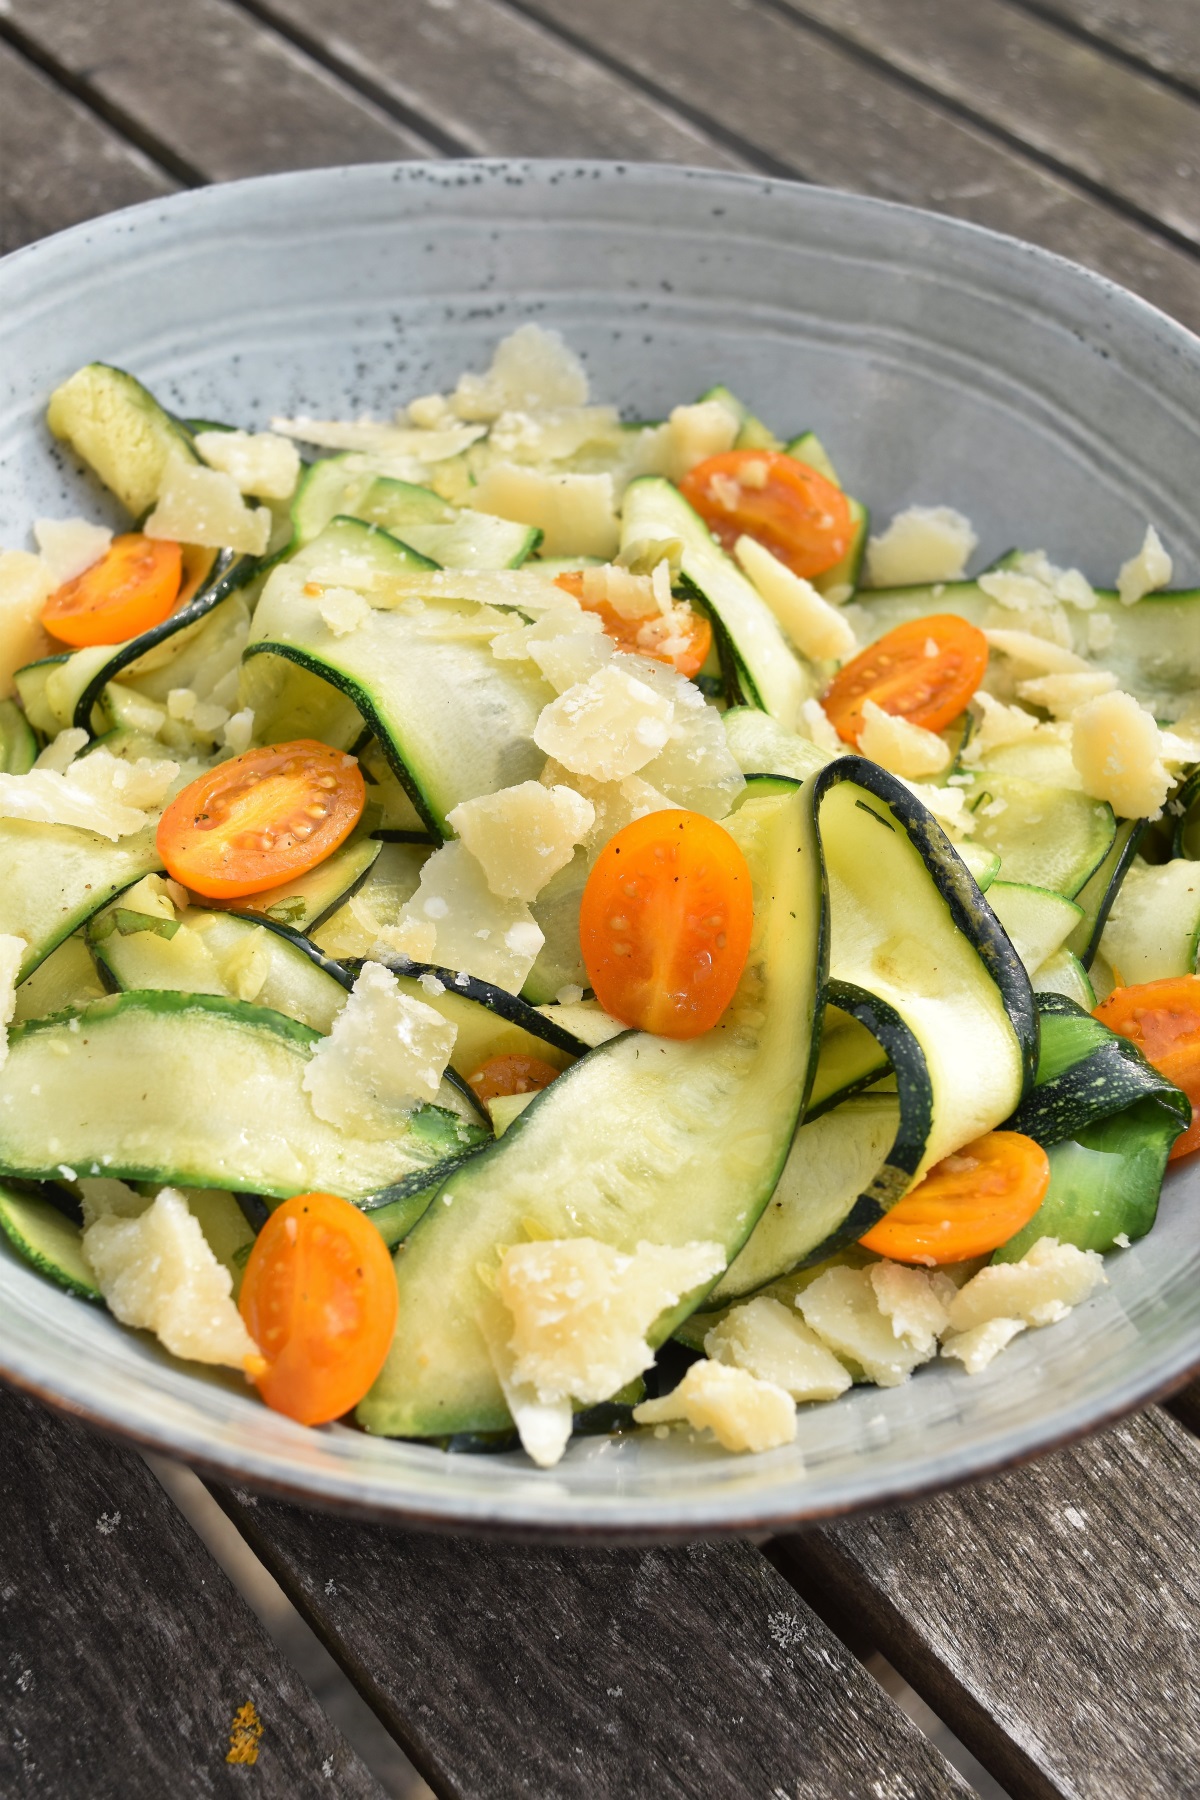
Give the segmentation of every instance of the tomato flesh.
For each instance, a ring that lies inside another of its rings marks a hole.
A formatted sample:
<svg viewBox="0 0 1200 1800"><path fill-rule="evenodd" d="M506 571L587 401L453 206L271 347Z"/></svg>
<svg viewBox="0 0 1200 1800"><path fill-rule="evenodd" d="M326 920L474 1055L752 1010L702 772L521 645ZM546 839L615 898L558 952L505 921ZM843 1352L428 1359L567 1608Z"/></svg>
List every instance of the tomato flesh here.
<svg viewBox="0 0 1200 1800"><path fill-rule="evenodd" d="M508 1053L492 1057L468 1077L468 1083L479 1099L486 1104L496 1098L541 1091L557 1078L560 1071L541 1059L520 1053Z"/></svg>
<svg viewBox="0 0 1200 1800"><path fill-rule="evenodd" d="M365 805L365 784L356 759L314 740L300 740L249 751L215 767L187 786L165 809L158 828L157 847L170 876L206 898L229 899L261 892L307 872L334 852L356 826Z"/></svg>
<svg viewBox="0 0 1200 1800"><path fill-rule="evenodd" d="M627 617L606 601L589 599L586 594L581 572L568 571L556 577L556 585L577 599L582 607L600 616L604 632L622 653L640 654L674 667L682 675L691 679L703 668L712 646L712 627L708 618L692 609L676 605L669 616L659 615Z"/></svg>
<svg viewBox="0 0 1200 1800"><path fill-rule="evenodd" d="M308 1426L340 1418L362 1399L378 1375L392 1342L398 1310L398 1293L391 1257L379 1232L352 1203L327 1193L299 1195L275 1209L259 1234L248 1259L239 1299L239 1311L267 1366L253 1378L266 1405Z"/></svg>
<svg viewBox="0 0 1200 1800"><path fill-rule="evenodd" d="M982 631L955 615L931 615L896 627L847 663L829 684L822 701L825 712L844 741L857 745L863 729L863 705L868 698L886 712L934 732L942 730L963 712L983 679L990 649Z"/></svg>
<svg viewBox="0 0 1200 1800"><path fill-rule="evenodd" d="M1200 1149L1200 976L1190 975L1119 988L1095 1010L1094 1016L1112 1030L1134 1042L1156 1069L1183 1091L1192 1104L1192 1123L1174 1143L1169 1160L1174 1160Z"/></svg>
<svg viewBox="0 0 1200 1800"><path fill-rule="evenodd" d="M739 536L748 535L759 542L796 574L808 579L834 568L850 550L854 529L849 503L843 491L812 467L782 452L735 450L709 457L695 466L679 483L680 490L726 550L732 550Z"/></svg>
<svg viewBox="0 0 1200 1800"><path fill-rule="evenodd" d="M751 874L739 846L724 828L701 814L673 809L646 815L614 835L599 855L585 886L580 915L581 945L590 983L605 1010L629 1026L669 1038L693 1038L717 1024L733 996L747 959L753 926Z"/></svg>
<svg viewBox="0 0 1200 1800"><path fill-rule="evenodd" d="M994 1130L939 1163L859 1241L865 1248L895 1261L930 1266L957 1262L988 1254L1010 1240L1038 1212L1050 1183L1050 1165L1045 1150L1025 1134Z"/></svg>
<svg viewBox="0 0 1200 1800"><path fill-rule="evenodd" d="M46 602L41 616L45 628L62 642L75 647L122 643L163 622L171 614L179 597L182 575L182 549L178 543L133 533L115 537L105 555L77 577L61 586Z"/></svg>

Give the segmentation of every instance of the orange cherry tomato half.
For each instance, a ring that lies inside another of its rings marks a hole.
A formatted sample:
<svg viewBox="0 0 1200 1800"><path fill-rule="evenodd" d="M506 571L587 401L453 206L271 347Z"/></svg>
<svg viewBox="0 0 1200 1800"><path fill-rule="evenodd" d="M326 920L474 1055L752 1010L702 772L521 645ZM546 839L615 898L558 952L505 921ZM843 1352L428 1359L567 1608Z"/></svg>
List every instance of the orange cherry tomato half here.
<svg viewBox="0 0 1200 1800"><path fill-rule="evenodd" d="M577 599L584 609L595 612L600 618L605 633L622 653L640 654L667 664L689 679L699 673L708 657L712 642L712 627L708 618L692 609L677 605L669 616L624 617L607 601L590 599L586 596L581 572L567 571L555 578L556 585Z"/></svg>
<svg viewBox="0 0 1200 1800"><path fill-rule="evenodd" d="M628 1026L669 1038L691 1039L716 1025L731 1000L745 966L754 924L751 876L740 847L723 827L699 813L673 809L649 814L615 834L601 852L585 885L580 914L581 948L590 983L604 1009Z"/></svg>
<svg viewBox="0 0 1200 1800"><path fill-rule="evenodd" d="M468 1079L468 1083L479 1099L486 1104L496 1098L541 1091L557 1078L560 1071L543 1060L522 1053L509 1053L495 1056L484 1062Z"/></svg>
<svg viewBox="0 0 1200 1800"><path fill-rule="evenodd" d="M47 601L41 615L44 627L62 642L77 647L122 643L163 622L171 614L179 597L182 575L182 552L180 544L132 533L116 537L103 557L77 577L61 586Z"/></svg>
<svg viewBox="0 0 1200 1800"><path fill-rule="evenodd" d="M1008 1241L1031 1220L1043 1202L1050 1180L1050 1165L1045 1150L1030 1137L1011 1131L992 1131L941 1161L859 1241L866 1249L896 1261L929 1266L959 1262L989 1253Z"/></svg>
<svg viewBox="0 0 1200 1800"><path fill-rule="evenodd" d="M797 575L808 579L834 567L848 552L855 531L848 501L842 490L810 466L780 451L734 450L709 457L695 466L678 484L682 493L728 551L743 534L757 540Z"/></svg>
<svg viewBox="0 0 1200 1800"><path fill-rule="evenodd" d="M1158 1071L1180 1088L1192 1103L1192 1123L1176 1141L1169 1155L1172 1161L1200 1149L1200 975L1190 975L1119 988L1094 1011L1094 1016L1111 1030L1133 1041Z"/></svg>
<svg viewBox="0 0 1200 1800"><path fill-rule="evenodd" d="M381 1369L393 1339L398 1309L398 1291L390 1254L377 1228L352 1203L330 1194L310 1193L287 1200L273 1212L256 1239L247 1262L239 1299L240 1315L266 1361L266 1369L253 1377L266 1405L308 1426L340 1418L363 1398Z"/></svg>
<svg viewBox="0 0 1200 1800"><path fill-rule="evenodd" d="M165 809L157 832L157 848L169 875L206 898L229 899L261 892L308 871L329 856L353 830L365 805L365 784L357 762L349 755L313 740L300 740L249 751L217 766L187 786Z"/></svg>
<svg viewBox="0 0 1200 1800"><path fill-rule="evenodd" d="M962 713L979 686L987 667L989 645L982 631L954 614L926 616L895 628L848 662L832 680L821 703L842 739L856 745L863 729L862 706L868 698L884 711L935 732L945 728Z"/></svg>

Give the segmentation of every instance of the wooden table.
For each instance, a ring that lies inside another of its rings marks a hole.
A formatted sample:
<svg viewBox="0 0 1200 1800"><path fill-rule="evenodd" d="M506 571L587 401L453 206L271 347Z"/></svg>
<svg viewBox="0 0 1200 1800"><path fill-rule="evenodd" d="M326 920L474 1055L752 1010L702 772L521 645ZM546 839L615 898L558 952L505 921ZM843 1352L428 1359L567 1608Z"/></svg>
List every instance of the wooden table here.
<svg viewBox="0 0 1200 1800"><path fill-rule="evenodd" d="M308 1514L234 1490L213 1489L224 1509L439 1795L476 1797L930 1800L971 1791L864 1664L880 1649L1013 1795L1172 1800L1200 1794L1200 1574L1195 1393L998 1479L879 1517L844 1521L774 1543L564 1552L410 1536ZM176 187L306 165L469 153L643 158L765 170L925 205L1028 237L1106 272L1200 329L1200 7L1185 0L0 0L0 250ZM140 1458L10 1394L0 1394L0 1795L151 1800L197 1795L378 1797L384 1790L313 1698Z"/></svg>

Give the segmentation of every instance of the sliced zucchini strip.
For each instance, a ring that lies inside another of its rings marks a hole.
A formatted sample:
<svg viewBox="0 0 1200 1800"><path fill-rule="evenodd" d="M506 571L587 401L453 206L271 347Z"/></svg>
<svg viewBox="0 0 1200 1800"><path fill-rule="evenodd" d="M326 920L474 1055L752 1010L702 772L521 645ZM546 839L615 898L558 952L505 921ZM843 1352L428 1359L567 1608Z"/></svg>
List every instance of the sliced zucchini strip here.
<svg viewBox="0 0 1200 1800"><path fill-rule="evenodd" d="M387 534L350 520L336 520L315 542L270 577L256 612L247 657L268 653L294 661L348 694L375 734L425 822L443 838L451 835L445 816L460 801L538 777L545 759L532 740L541 709L554 698L553 691L530 664L497 660L475 624L479 610L473 602L410 600L386 609L373 607L358 628L336 637L321 617L318 597L307 596L302 576L308 569L326 569L335 556L374 558L377 568L402 570L411 554Z"/></svg>
<svg viewBox="0 0 1200 1800"><path fill-rule="evenodd" d="M1009 1120L1008 1128L1025 1133L1047 1147L1077 1136L1081 1130L1143 1101L1154 1101L1176 1121L1175 1136L1191 1122L1190 1105L1174 1084L1152 1067L1132 1041L1112 1031L1063 995L1046 993L1037 998L1041 1023L1040 1048L1035 1082Z"/></svg>
<svg viewBox="0 0 1200 1800"><path fill-rule="evenodd" d="M971 787L963 790L975 820L971 842L979 848L998 853L1005 881L1046 889L1074 899L1097 872L1111 851L1118 828L1111 807L1074 789L1051 786L1016 775L981 770Z"/></svg>
<svg viewBox="0 0 1200 1800"><path fill-rule="evenodd" d="M5 1183L0 1183L0 1232L24 1260L70 1293L91 1300L101 1300L101 1293L82 1251L80 1227L47 1200L23 1192Z"/></svg>
<svg viewBox="0 0 1200 1800"><path fill-rule="evenodd" d="M156 849L154 830L150 827L115 843L78 828L13 820L0 820L0 866L5 874L0 886L0 932L22 937L29 947L18 974L22 983L58 945L126 886L164 867Z"/></svg>
<svg viewBox="0 0 1200 1800"><path fill-rule="evenodd" d="M520 997L474 977L434 965L423 965L377 958L393 971L402 990L439 1013L457 1029L449 1066L465 1079L477 1071L484 1061L497 1055L519 1054L535 1057L562 1071L586 1052L590 1047ZM343 966L349 979L357 975L362 960L349 958Z"/></svg>
<svg viewBox="0 0 1200 1800"><path fill-rule="evenodd" d="M353 838L309 872L275 888L230 902L229 911L310 935L333 916L366 882L383 849L382 844L373 838Z"/></svg>
<svg viewBox="0 0 1200 1800"><path fill-rule="evenodd" d="M1099 949L1100 938L1114 903L1147 829L1145 820L1123 820L1118 822L1108 853L1074 898L1081 909L1081 917L1066 940L1066 948L1078 957L1085 969L1090 969Z"/></svg>
<svg viewBox="0 0 1200 1800"><path fill-rule="evenodd" d="M790 730L812 685L768 606L730 557L715 543L707 527L676 487L662 477L647 476L632 480L625 492L622 515L622 547L647 539L677 539L683 544L682 575L698 592L732 650L739 684L746 702L769 713Z"/></svg>
<svg viewBox="0 0 1200 1800"><path fill-rule="evenodd" d="M718 1306L753 1292L795 1268L823 1259L859 1239L907 1192L923 1159L933 1118L934 1094L927 1063L915 1036L895 1010L872 995L841 982L830 981L830 1000L864 1026L886 1056L896 1076L896 1092L856 1095L800 1126L773 1197L744 1247L709 1296L707 1306Z"/></svg>
<svg viewBox="0 0 1200 1800"><path fill-rule="evenodd" d="M23 774L32 768L37 755L37 741L27 719L21 709L11 700L0 701L0 772L11 774Z"/></svg>
<svg viewBox="0 0 1200 1800"><path fill-rule="evenodd" d="M431 489L383 476L363 466L363 456L352 452L315 461L306 471L292 505L296 548L301 548L319 535L335 516L349 517L383 528L421 556L442 567L483 570L519 567L536 549L543 535L538 529L452 505Z"/></svg>
<svg viewBox="0 0 1200 1800"><path fill-rule="evenodd" d="M585 1055L532 1102L498 1142L462 1168L418 1223L397 1263L401 1320L388 1361L357 1415L366 1429L380 1434L437 1437L453 1432L503 1429L510 1420L477 1319L495 1302L487 1282L503 1247L529 1236L595 1236L625 1252L644 1240L677 1244L714 1239L735 1255L769 1199L788 1149L807 1087L823 979L821 881L812 811L802 791L749 798L728 824L750 863L757 898L755 934L742 983L719 1027L686 1043L627 1032ZM656 1322L653 1341L662 1342L689 1308L686 1301Z"/></svg>
<svg viewBox="0 0 1200 1800"><path fill-rule="evenodd" d="M213 996L164 992L132 992L106 996L72 1015L24 1024L11 1032L8 1058L0 1072L0 1172L37 1179L61 1177L67 1171L184 1186L247 1190L278 1198L321 1189L358 1201L414 1175L427 1185L434 1169L457 1159L481 1140L473 1109L457 1087L444 1082L437 1105L417 1108L406 1129L380 1141L318 1120L301 1083L317 1032L264 1008Z"/></svg>
<svg viewBox="0 0 1200 1800"><path fill-rule="evenodd" d="M76 700L71 724L90 733L93 729L93 710L103 698L105 688L126 669L136 676L138 662L154 650L205 618L234 593L248 585L260 569L261 559L224 551L217 553L203 553L208 565L207 571L192 592L169 618L159 625L110 650L105 661L90 673Z"/></svg>
<svg viewBox="0 0 1200 1800"><path fill-rule="evenodd" d="M173 454L198 462L190 430L166 411L141 383L121 369L98 362L84 366L54 391L48 404L47 423L55 437L66 440L137 520L148 511L157 499L167 461Z"/></svg>

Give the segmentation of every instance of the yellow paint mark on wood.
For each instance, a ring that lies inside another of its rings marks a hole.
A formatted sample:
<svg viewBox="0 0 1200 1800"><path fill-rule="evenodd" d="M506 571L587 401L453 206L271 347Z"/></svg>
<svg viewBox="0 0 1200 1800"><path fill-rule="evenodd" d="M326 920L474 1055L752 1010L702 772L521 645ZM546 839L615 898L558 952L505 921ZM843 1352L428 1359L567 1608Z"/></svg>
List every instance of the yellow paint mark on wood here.
<svg viewBox="0 0 1200 1800"><path fill-rule="evenodd" d="M263 1735L264 1727L253 1703L248 1700L235 1714L230 1733L230 1747L225 1761L230 1764L254 1765L259 1753L259 1741Z"/></svg>

